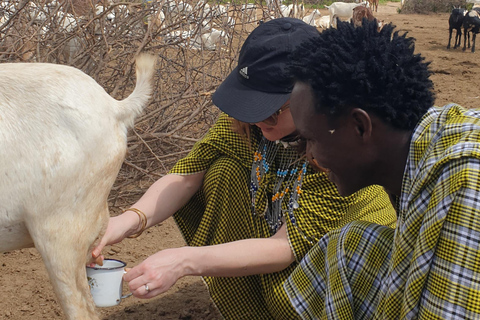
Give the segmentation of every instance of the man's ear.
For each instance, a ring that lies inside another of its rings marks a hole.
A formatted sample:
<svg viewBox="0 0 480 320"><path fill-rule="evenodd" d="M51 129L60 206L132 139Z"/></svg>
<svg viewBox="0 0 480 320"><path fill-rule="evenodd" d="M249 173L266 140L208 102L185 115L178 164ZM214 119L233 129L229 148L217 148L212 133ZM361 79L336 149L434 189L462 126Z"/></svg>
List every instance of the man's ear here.
<svg viewBox="0 0 480 320"><path fill-rule="evenodd" d="M372 124L372 120L369 115L365 110L358 108L353 108L350 115L356 134L361 138L366 138L371 137L373 128Z"/></svg>

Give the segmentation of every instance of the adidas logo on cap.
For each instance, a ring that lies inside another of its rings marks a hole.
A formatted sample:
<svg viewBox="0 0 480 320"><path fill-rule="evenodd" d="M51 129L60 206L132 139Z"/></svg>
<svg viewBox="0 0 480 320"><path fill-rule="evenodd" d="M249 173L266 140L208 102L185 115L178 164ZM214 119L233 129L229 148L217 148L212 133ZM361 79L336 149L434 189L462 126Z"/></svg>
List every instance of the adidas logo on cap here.
<svg viewBox="0 0 480 320"><path fill-rule="evenodd" d="M240 75L245 78L248 79L249 79L248 72L248 67L243 67L245 68L241 68L239 71Z"/></svg>

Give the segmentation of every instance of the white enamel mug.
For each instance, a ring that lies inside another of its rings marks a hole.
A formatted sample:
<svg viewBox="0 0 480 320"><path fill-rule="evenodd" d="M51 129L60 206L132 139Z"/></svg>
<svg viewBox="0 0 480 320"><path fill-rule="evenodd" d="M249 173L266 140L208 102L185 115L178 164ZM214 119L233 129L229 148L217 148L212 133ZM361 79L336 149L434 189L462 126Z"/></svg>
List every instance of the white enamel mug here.
<svg viewBox="0 0 480 320"><path fill-rule="evenodd" d="M110 307L120 304L121 300L132 295L131 293L122 296L123 282L123 276L126 272L125 269L126 263L122 261L113 259L104 259L103 266L97 265L93 267L87 266L87 278L92 296L97 307Z"/></svg>

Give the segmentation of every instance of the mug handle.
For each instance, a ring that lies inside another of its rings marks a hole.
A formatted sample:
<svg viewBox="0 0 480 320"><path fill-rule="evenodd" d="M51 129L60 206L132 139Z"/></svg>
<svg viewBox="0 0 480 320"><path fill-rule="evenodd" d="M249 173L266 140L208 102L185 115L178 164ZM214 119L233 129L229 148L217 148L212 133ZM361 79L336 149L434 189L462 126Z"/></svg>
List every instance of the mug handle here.
<svg viewBox="0 0 480 320"><path fill-rule="evenodd" d="M129 294L123 295L122 294L121 299L124 299L129 297L133 295L133 293L127 293ZM124 270L124 274L125 274L128 272Z"/></svg>

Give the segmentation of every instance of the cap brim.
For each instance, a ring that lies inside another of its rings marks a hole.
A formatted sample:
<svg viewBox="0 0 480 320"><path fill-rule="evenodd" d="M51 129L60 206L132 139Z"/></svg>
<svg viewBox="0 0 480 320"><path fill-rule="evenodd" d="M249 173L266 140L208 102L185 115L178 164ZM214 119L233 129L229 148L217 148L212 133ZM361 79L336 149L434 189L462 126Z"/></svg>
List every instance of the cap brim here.
<svg viewBox="0 0 480 320"><path fill-rule="evenodd" d="M212 97L213 102L219 109L237 120L248 123L254 123L263 121L277 111L290 98L290 93L271 93L254 90L244 85L237 79L238 75L238 71L236 67L216 90Z"/></svg>

